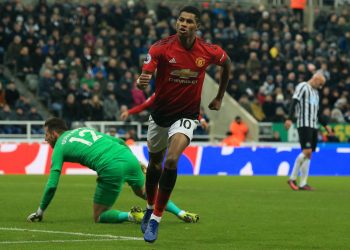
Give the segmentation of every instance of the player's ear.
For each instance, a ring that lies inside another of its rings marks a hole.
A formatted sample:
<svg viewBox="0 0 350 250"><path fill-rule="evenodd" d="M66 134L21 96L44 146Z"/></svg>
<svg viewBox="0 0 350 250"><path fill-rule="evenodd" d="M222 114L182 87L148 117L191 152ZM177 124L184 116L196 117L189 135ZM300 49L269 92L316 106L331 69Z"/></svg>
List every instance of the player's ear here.
<svg viewBox="0 0 350 250"><path fill-rule="evenodd" d="M53 131L52 135L53 134L57 139L59 137L59 133L56 132L58 131Z"/></svg>
<svg viewBox="0 0 350 250"><path fill-rule="evenodd" d="M198 31L201 25L200 24L199 20L197 20L196 23L196 31Z"/></svg>

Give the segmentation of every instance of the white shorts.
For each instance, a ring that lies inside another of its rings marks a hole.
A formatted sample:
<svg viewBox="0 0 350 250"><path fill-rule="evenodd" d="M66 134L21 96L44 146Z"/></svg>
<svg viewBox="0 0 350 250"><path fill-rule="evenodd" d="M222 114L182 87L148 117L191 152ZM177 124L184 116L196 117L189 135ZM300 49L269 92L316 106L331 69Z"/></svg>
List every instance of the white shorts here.
<svg viewBox="0 0 350 250"><path fill-rule="evenodd" d="M199 123L198 120L194 120L186 118L183 118L175 122L169 127L161 127L157 125L154 121L150 115L147 136L148 148L149 152L156 153L161 151L168 147L168 139L173 135L177 133L181 133L187 136L191 142L193 136L193 132L197 127Z"/></svg>

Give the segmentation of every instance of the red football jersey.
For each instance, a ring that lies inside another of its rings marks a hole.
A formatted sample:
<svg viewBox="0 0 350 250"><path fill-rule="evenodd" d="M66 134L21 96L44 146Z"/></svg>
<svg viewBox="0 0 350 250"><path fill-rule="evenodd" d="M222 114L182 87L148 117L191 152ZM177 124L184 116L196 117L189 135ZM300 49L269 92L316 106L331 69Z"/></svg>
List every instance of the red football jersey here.
<svg viewBox="0 0 350 250"><path fill-rule="evenodd" d="M207 43L203 39L196 38L194 45L190 50L186 50L181 44L176 34L159 41L152 45L146 58L143 65L143 70L151 72L156 72L155 93L156 97L152 106L152 117L158 125L167 127L180 118L186 118L197 119L201 100L201 93L205 75L206 68L211 64L221 65L226 61L227 57L226 53L219 46Z"/></svg>

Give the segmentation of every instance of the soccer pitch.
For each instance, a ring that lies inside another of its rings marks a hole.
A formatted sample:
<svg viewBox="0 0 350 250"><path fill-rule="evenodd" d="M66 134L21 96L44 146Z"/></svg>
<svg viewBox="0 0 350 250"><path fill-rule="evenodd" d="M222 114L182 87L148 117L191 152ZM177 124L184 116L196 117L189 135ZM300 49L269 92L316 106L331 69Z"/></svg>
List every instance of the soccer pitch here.
<svg viewBox="0 0 350 250"><path fill-rule="evenodd" d="M228 176L179 176L172 199L179 207L200 214L200 221L196 224L186 224L167 212L160 225L158 240L153 245L143 241L143 236L138 225L132 223L112 224L94 224L92 217L92 202L96 176L62 176L54 199L47 210L41 223L28 223L25 218L37 209L48 176L0 175L1 200L0 219L0 249L85 249L244 249L350 249L350 177L310 177L310 184L316 189L312 191L292 191L286 183L288 177L250 177ZM123 210L129 210L134 204L145 208L145 202L133 195L130 188L126 186L114 207Z"/></svg>

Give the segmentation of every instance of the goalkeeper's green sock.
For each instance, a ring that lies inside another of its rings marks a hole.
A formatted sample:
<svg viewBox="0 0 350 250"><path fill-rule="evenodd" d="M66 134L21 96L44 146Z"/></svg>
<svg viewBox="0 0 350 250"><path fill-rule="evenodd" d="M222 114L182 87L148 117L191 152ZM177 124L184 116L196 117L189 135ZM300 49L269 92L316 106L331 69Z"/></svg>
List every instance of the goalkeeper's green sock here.
<svg viewBox="0 0 350 250"><path fill-rule="evenodd" d="M99 223L121 223L125 221L129 221L129 212L122 212L118 210L108 210L102 213L101 214L99 218Z"/></svg>
<svg viewBox="0 0 350 250"><path fill-rule="evenodd" d="M166 206L165 210L177 216L179 215L179 214L182 210L175 205L175 203L174 203L170 200L169 200Z"/></svg>

